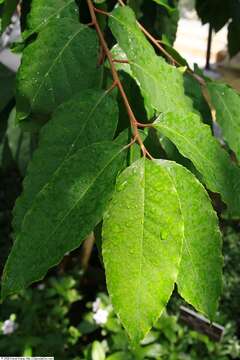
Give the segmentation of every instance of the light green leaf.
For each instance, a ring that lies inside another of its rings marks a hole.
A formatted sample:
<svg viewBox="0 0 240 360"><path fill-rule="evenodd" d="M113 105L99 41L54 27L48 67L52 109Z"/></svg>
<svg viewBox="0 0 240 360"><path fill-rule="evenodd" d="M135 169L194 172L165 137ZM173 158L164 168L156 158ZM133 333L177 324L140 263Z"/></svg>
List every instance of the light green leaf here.
<svg viewBox="0 0 240 360"><path fill-rule="evenodd" d="M29 36L34 33L38 33L44 28L52 21L56 19L58 20L62 18L71 18L77 22L79 18L78 13L79 11L75 0L33 0L31 4L31 10L28 16L27 22L28 30L23 34L24 40Z"/></svg>
<svg viewBox="0 0 240 360"><path fill-rule="evenodd" d="M212 320L216 312L219 298L222 288L222 269L223 261L221 253L221 234L219 230L217 216L212 207L211 201L205 189L192 173L182 166L174 162L164 161L160 163L166 168L173 180L179 196L184 223L184 231L183 252L177 282L178 290L182 297L199 311L204 314Z"/></svg>
<svg viewBox="0 0 240 360"><path fill-rule="evenodd" d="M127 55L133 74L139 85L146 104L147 110L150 106L153 111L160 112L173 111L177 110L182 113L192 111L192 104L190 99L184 94L184 87L183 74L176 68L170 65L161 57L157 56L154 50L141 31L137 24L135 16L133 12L128 6L116 8L112 13L110 19L110 27L119 45Z"/></svg>
<svg viewBox="0 0 240 360"><path fill-rule="evenodd" d="M117 174L121 168L124 156L122 146L109 142L93 144L78 151L73 155L65 160L62 166L55 174L44 189L36 197L30 211L26 214L21 230L14 243L12 250L5 266L2 283L2 293L3 297L19 291L33 282L42 279L48 269L59 263L65 253L77 248L85 238L93 229L101 219L106 206L112 194Z"/></svg>
<svg viewBox="0 0 240 360"><path fill-rule="evenodd" d="M221 128L223 137L229 145L229 146L236 154L240 162L240 115L239 111L240 107L240 97L238 93L228 86L224 84L212 82L213 83L208 83L208 88L211 99L213 105L216 110L216 119Z"/></svg>
<svg viewBox="0 0 240 360"><path fill-rule="evenodd" d="M104 217L103 232L103 254L108 288L114 308L131 338L135 342L140 341L146 334L161 314L172 292L177 277L181 254L183 234L183 223L178 196L171 178L166 170L155 162L142 158L134 163L121 174L117 181L116 189L109 207Z"/></svg>
<svg viewBox="0 0 240 360"><path fill-rule="evenodd" d="M112 140L117 125L118 117L118 110L116 102L108 93L100 90L88 90L76 95L70 100L60 105L54 113L52 118L45 126L42 130L38 149L34 154L33 160L28 168L28 172L23 184L24 190L22 195L17 201L14 211L13 225L16 233L20 230L22 221L27 211L31 208L33 201L37 194L47 186L53 174L57 172L65 160L80 149L92 143L107 140Z"/></svg>
<svg viewBox="0 0 240 360"><path fill-rule="evenodd" d="M98 48L98 42L97 37L94 31L86 26L67 18L50 23L39 35L36 41L24 50L22 62L17 79L17 104L18 120L24 119L31 112L49 114L61 103L69 99L76 93L89 88L99 87L99 72L97 68Z"/></svg>
<svg viewBox="0 0 240 360"><path fill-rule="evenodd" d="M226 151L222 149L217 140L212 136L210 127L202 123L198 115L191 113L183 116L176 113L161 114L154 124L154 127L162 134L169 138L175 144L182 155L191 160L195 167L202 176L203 181L211 192L220 193L224 202L227 204L232 215L240 216L240 169L236 165L232 163L230 158Z"/></svg>

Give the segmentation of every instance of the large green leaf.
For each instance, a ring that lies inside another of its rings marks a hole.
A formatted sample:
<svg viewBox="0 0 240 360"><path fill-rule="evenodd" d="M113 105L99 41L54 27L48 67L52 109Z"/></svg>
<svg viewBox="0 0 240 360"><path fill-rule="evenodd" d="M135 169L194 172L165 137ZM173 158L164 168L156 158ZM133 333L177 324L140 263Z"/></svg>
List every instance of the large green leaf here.
<svg viewBox="0 0 240 360"><path fill-rule="evenodd" d="M172 292L177 276L181 255L183 232L183 223L178 196L171 178L165 169L155 162L142 158L135 162L120 175L117 181L116 189L109 207L104 217L103 232L103 256L106 272L108 290L110 294L114 308L133 341L137 342L143 338L158 318L166 305Z"/></svg>
<svg viewBox="0 0 240 360"><path fill-rule="evenodd" d="M66 159L80 149L92 143L112 139L117 125L118 117L118 110L116 102L108 93L100 90L88 90L77 95L67 102L60 105L54 113L52 118L45 126L42 130L40 138L39 148L34 154L33 160L28 169L28 174L24 181L24 190L22 195L17 201L14 211L14 218L13 222L15 231L19 231L24 217L27 211L31 208L33 201L37 194L47 186L53 174L58 171Z"/></svg>
<svg viewBox="0 0 240 360"><path fill-rule="evenodd" d="M182 214L184 221L184 236L182 257L177 282L178 290L183 298L191 304L199 311L203 313L212 320L217 309L218 300L221 293L222 283L222 269L223 261L221 253L221 234L218 227L218 221L217 216L212 207L211 201L205 189L192 173L182 166L174 162L166 161L160 163L168 170L171 176L177 190L180 201Z"/></svg>
<svg viewBox="0 0 240 360"><path fill-rule="evenodd" d="M155 128L162 134L169 138L175 144L182 155L191 160L195 167L199 171L206 186L212 191L221 194L223 201L227 204L232 215L240 216L240 169L236 165L232 163L230 158L226 151L222 149L217 140L213 137L209 126L202 123L198 115L191 113L183 116L176 113L161 114L154 124Z"/></svg>
<svg viewBox="0 0 240 360"><path fill-rule="evenodd" d="M62 166L55 174L44 189L36 197L31 209L26 215L19 234L16 239L4 270L2 285L2 291L3 297L20 290L33 282L41 279L46 273L48 269L59 263L65 253L78 247L84 239L93 229L100 220L113 191L116 177L118 172L121 168L124 155L123 147L111 142L103 142L101 143L93 144L78 151L73 155L65 160Z"/></svg>
<svg viewBox="0 0 240 360"><path fill-rule="evenodd" d="M192 104L190 99L184 94L184 85L183 76L180 70L170 65L161 57L157 56L154 50L145 37L137 25L135 16L133 12L129 7L116 8L112 13L110 19L110 26L112 31L120 46L126 54L130 64L133 74L139 85L146 103L146 108L151 106L153 110L158 112L173 111L177 109L183 113L188 111L192 111Z"/></svg>
<svg viewBox="0 0 240 360"><path fill-rule="evenodd" d="M64 18L50 23L39 35L36 41L24 50L22 62L17 79L17 104L18 120L24 119L30 112L49 114L61 103L67 100L77 92L90 88L99 87L99 70L97 69L98 47L98 42L97 37L94 31L86 26L70 19Z"/></svg>
<svg viewBox="0 0 240 360"><path fill-rule="evenodd" d="M60 19L65 17L70 18L77 21L78 19L78 8L75 0L33 0L31 4L31 10L27 20L28 29L23 35L25 39L33 33L38 33L52 21L56 19Z"/></svg>
<svg viewBox="0 0 240 360"><path fill-rule="evenodd" d="M235 152L240 161L240 115L239 111L240 107L240 97L238 93L228 86L224 84L212 82L208 84L208 88L211 99L213 105L216 110L216 119L221 128L223 137L229 145L231 149Z"/></svg>

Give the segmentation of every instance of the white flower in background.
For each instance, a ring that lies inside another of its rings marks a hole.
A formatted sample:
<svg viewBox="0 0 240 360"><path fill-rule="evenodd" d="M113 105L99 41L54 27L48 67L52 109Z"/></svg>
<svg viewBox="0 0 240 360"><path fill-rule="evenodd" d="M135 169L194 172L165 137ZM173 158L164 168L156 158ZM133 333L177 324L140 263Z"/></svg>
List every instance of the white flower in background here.
<svg viewBox="0 0 240 360"><path fill-rule="evenodd" d="M93 302L92 307L93 312L95 313L99 310L101 305L101 302L100 298L95 298L97 299Z"/></svg>
<svg viewBox="0 0 240 360"><path fill-rule="evenodd" d="M98 309L96 313L93 316L93 318L98 325L101 325L106 323L108 318L109 312L106 310L102 309Z"/></svg>
<svg viewBox="0 0 240 360"><path fill-rule="evenodd" d="M45 289L45 284L44 283L40 283L37 287L37 289L41 291Z"/></svg>
<svg viewBox="0 0 240 360"><path fill-rule="evenodd" d="M18 326L16 322L14 320L8 319L9 320L5 320L2 325L2 332L4 335L8 335L13 333L17 328Z"/></svg>

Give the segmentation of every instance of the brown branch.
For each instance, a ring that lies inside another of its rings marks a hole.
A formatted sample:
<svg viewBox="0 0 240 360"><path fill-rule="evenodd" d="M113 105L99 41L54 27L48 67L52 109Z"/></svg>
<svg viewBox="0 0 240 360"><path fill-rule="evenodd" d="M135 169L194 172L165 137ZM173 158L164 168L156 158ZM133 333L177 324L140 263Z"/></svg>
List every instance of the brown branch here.
<svg viewBox="0 0 240 360"><path fill-rule="evenodd" d="M182 66L179 62L170 55L161 44L161 41L152 36L141 24L137 21L138 26L145 35L166 57L174 64L178 66ZM187 72L191 75L202 85L206 85L204 79L196 74L188 67L187 70ZM125 6L126 5L122 0L118 0L118 1L121 6Z"/></svg>
<svg viewBox="0 0 240 360"><path fill-rule="evenodd" d="M128 60L114 59L113 58L113 62L118 63L129 64L129 61Z"/></svg>
<svg viewBox="0 0 240 360"><path fill-rule="evenodd" d="M109 62L114 83L118 88L124 103L126 110L128 114L132 129L134 138L139 144L141 148L143 155L152 158L151 156L145 147L138 131L137 121L129 103L127 96L120 80L116 69L114 63L112 56L100 27L96 15L96 10L91 0L87 0L87 2L92 21L94 25L99 38L100 43L103 50ZM104 15L109 14L104 12Z"/></svg>

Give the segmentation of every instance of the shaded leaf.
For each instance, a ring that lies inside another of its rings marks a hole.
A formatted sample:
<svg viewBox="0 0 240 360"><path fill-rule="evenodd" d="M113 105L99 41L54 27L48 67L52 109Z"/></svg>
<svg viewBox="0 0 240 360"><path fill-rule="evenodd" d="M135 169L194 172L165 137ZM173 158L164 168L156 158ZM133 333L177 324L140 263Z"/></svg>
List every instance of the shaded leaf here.
<svg viewBox="0 0 240 360"><path fill-rule="evenodd" d="M175 10L174 8L170 6L168 0L152 0L154 1L158 4L164 7L170 12Z"/></svg>
<svg viewBox="0 0 240 360"><path fill-rule="evenodd" d="M154 125L159 132L167 137L175 144L182 155L191 160L195 167L200 172L203 181L211 192L220 193L224 202L227 204L232 215L240 216L240 169L236 165L232 163L230 158L226 151L222 149L217 140L213 137L209 126L202 123L198 115L191 113L183 116L176 113L161 114Z"/></svg>
<svg viewBox="0 0 240 360"><path fill-rule="evenodd" d="M138 27L133 11L128 6L115 9L112 13L110 19L110 26L112 31L120 46L126 54L131 66L132 72L139 85L146 104L146 109L152 108L152 112L174 111L177 109L183 113L192 110L192 104L190 99L185 95L184 91L183 76L180 70L170 65L161 57L157 56L154 50Z"/></svg>
<svg viewBox="0 0 240 360"><path fill-rule="evenodd" d="M118 178L115 193L108 209L104 217L103 230L103 257L105 266L108 290L114 307L128 333L133 341L137 342L143 338L161 314L172 292L177 277L181 254L183 231L183 224L177 192L166 170L155 162L141 158L124 171Z"/></svg>
<svg viewBox="0 0 240 360"><path fill-rule="evenodd" d="M36 196L31 209L26 215L20 232L15 240L12 250L5 266L2 284L2 293L3 297L20 290L35 281L42 279L48 269L59 263L65 253L77 248L85 238L93 229L100 220L113 191L116 177L123 161L124 153L121 146L108 142L96 143L77 151L74 155L66 159L60 169L55 174L44 189Z"/></svg>
<svg viewBox="0 0 240 360"><path fill-rule="evenodd" d="M31 207L34 199L38 193L42 191L47 185L53 174L57 172L65 160L80 149L92 143L112 139L117 126L118 114L118 110L116 102L108 93L100 90L88 90L76 95L67 102L60 105L54 113L52 118L45 126L42 130L40 138L39 147L34 154L33 159L30 165L23 185L24 189L23 193L17 201L14 211L13 225L16 232L20 230L22 221L27 212Z"/></svg>
<svg viewBox="0 0 240 360"><path fill-rule="evenodd" d="M204 314L212 320L216 312L219 298L222 288L222 273L223 259L221 253L221 234L218 225L218 218L212 207L211 201L205 189L192 173L182 166L174 162L164 161L162 164L168 171L171 176L177 190L180 201L182 214L184 221L184 231L183 250L177 282L178 290L182 297L199 311Z"/></svg>
<svg viewBox="0 0 240 360"><path fill-rule="evenodd" d="M24 50L22 62L17 79L17 104L18 120L24 119L30 112L49 114L61 103L69 99L77 92L90 88L98 87L100 74L97 68L98 48L98 41L95 32L84 25L67 18L53 22L40 33L36 41ZM46 57L46 48L49 50Z"/></svg>
<svg viewBox="0 0 240 360"><path fill-rule="evenodd" d="M185 72L184 77L184 86L186 95L190 97L192 100L194 109L201 115L203 122L211 126L212 124L212 117L211 113L210 108L203 94L201 86L195 78L191 75Z"/></svg>
<svg viewBox="0 0 240 360"><path fill-rule="evenodd" d="M2 111L9 102L14 95L15 87L15 74L0 63L0 95L1 93L0 100L0 112Z"/></svg>
<svg viewBox="0 0 240 360"><path fill-rule="evenodd" d="M211 82L207 84L212 103L216 111L216 119L221 128L223 137L226 141L231 149L235 152L240 162L240 116L239 112L240 104L240 97L238 93L228 86L220 83Z"/></svg>
<svg viewBox="0 0 240 360"><path fill-rule="evenodd" d="M229 19L231 15L231 7L232 3L231 1L215 0L196 0L196 8L198 15L201 19L203 24L210 23L213 28L216 32L220 30L227 22Z"/></svg>
<svg viewBox="0 0 240 360"><path fill-rule="evenodd" d="M232 57L236 55L240 50L240 29L239 18L235 19L237 20L232 20L228 26L228 50L230 57Z"/></svg>

